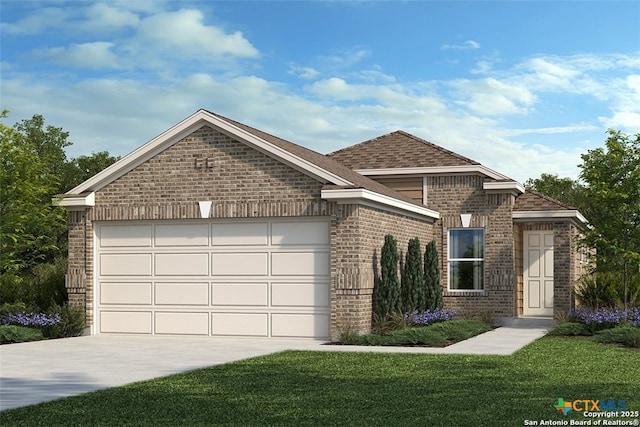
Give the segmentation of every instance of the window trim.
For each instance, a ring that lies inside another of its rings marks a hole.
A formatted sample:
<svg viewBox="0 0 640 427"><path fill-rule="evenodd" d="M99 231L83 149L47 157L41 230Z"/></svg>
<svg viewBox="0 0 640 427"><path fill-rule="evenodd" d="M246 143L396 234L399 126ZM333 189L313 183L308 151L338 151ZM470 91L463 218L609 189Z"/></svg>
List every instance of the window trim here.
<svg viewBox="0 0 640 427"><path fill-rule="evenodd" d="M486 292L485 261L486 263L486 230L482 227L469 227L467 228L455 227L447 229L447 249L446 253L447 257L447 291L454 293L466 292L481 293ZM482 250L483 258L450 258L451 242L451 231L463 231L466 230L482 230ZM478 261L482 262L482 289L453 289L451 286L452 272L451 268L452 262L478 262Z"/></svg>

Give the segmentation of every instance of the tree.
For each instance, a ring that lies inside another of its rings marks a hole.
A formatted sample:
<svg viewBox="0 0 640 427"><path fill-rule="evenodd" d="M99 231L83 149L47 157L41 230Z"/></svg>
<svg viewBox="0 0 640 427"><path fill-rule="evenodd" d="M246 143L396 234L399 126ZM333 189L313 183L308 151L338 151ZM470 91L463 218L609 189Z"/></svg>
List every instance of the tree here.
<svg viewBox="0 0 640 427"><path fill-rule="evenodd" d="M529 179L525 182L525 186L548 196L562 202L567 205L578 208L581 212L585 206L586 199L584 194L585 188L580 182L567 177L561 178L557 175L543 173L539 178L533 179Z"/></svg>
<svg viewBox="0 0 640 427"><path fill-rule="evenodd" d="M61 192L65 192L70 190L93 176L107 167L119 160L120 156L112 156L106 151L100 151L102 152L93 153L89 156L80 156L70 161L63 177Z"/></svg>
<svg viewBox="0 0 640 427"><path fill-rule="evenodd" d="M426 289L426 309L431 310L439 309L443 307L443 302L442 289L440 281L439 264L438 254L435 240L431 240L425 249L424 258L424 277Z"/></svg>
<svg viewBox="0 0 640 427"><path fill-rule="evenodd" d="M426 306L426 292L424 278L424 273L422 263L422 257L420 240L416 237L409 240L401 283L401 308L404 313L410 313L416 311L424 311Z"/></svg>
<svg viewBox="0 0 640 427"><path fill-rule="evenodd" d="M630 136L619 131L609 130L605 146L591 150L581 156L582 160L580 178L586 183L585 198L590 203L582 208L592 227L585 232L585 243L597 249L597 269L601 271L617 271L622 273L625 290L625 304L626 306L627 283L631 275L640 273L640 133Z"/></svg>
<svg viewBox="0 0 640 427"><path fill-rule="evenodd" d="M49 163L50 157L42 152L40 141L32 143L24 133L0 123L0 219L0 239L1 243L0 260L0 273L19 273L39 263L53 260L59 253L56 240L60 229L66 227L64 210L51 205L51 197L59 186L60 179L53 173L53 168ZM6 117L7 112L3 111L0 118Z"/></svg>
<svg viewBox="0 0 640 427"><path fill-rule="evenodd" d="M398 277L398 266L399 258L396 239L391 235L386 235L384 241L381 253L381 274L380 281L374 308L375 313L381 320L391 314L399 311L400 295L400 285Z"/></svg>

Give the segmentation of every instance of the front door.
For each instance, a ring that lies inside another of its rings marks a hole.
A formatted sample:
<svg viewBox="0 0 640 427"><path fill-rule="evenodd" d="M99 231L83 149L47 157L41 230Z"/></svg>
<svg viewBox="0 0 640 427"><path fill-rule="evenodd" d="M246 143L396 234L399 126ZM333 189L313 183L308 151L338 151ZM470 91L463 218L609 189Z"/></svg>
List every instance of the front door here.
<svg viewBox="0 0 640 427"><path fill-rule="evenodd" d="M524 295L523 314L526 316L553 316L554 280L553 231L547 230L541 231L524 231Z"/></svg>

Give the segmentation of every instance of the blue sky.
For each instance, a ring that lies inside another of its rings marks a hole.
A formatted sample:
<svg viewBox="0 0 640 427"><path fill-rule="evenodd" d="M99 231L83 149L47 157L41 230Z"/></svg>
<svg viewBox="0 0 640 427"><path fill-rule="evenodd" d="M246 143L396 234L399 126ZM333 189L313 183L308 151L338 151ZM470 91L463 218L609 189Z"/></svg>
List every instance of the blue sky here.
<svg viewBox="0 0 640 427"><path fill-rule="evenodd" d="M466 156L522 182L546 172L577 178L581 154L603 144L608 127L631 133L640 133L640 1L330 1L204 1L118 0L102 2L2 0L1 6L1 108L10 110L8 125L41 113L48 123L70 132L70 157L106 150L117 155L126 154L203 107L323 153L401 129Z"/></svg>

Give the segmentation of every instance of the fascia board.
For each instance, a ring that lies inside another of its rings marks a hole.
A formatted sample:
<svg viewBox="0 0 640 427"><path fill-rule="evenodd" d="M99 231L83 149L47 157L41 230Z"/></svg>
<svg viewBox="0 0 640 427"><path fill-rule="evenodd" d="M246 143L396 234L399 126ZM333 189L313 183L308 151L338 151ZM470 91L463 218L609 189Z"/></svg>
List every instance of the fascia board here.
<svg viewBox="0 0 640 427"><path fill-rule="evenodd" d="M543 220L566 219L574 219L584 224L588 224L588 222L584 216L577 210L555 210L553 211L516 211L512 213L512 218L518 220Z"/></svg>
<svg viewBox="0 0 640 427"><path fill-rule="evenodd" d="M200 110L127 155L101 172L67 192L66 194L77 194L89 191L96 191L148 160L204 125L209 125L261 151L277 158L303 172L335 185L353 185L350 181L340 177L320 167L259 138L240 128L231 124L204 110Z"/></svg>
<svg viewBox="0 0 640 427"><path fill-rule="evenodd" d="M310 174L315 177L335 185L353 185L353 183L318 166L289 152L254 135L205 111L201 111L210 119L210 124L232 137L237 138L266 154L274 156L282 161L304 173Z"/></svg>
<svg viewBox="0 0 640 427"><path fill-rule="evenodd" d="M76 208L84 208L91 207L95 206L95 191L88 194L71 197L56 197L51 200L56 205L66 207L71 209Z"/></svg>
<svg viewBox="0 0 640 427"><path fill-rule="evenodd" d="M514 181L497 181L493 182L483 182L483 189L489 191L507 191L511 190L516 192L520 194L524 194L525 190L524 186L518 182Z"/></svg>
<svg viewBox="0 0 640 427"><path fill-rule="evenodd" d="M200 112L197 112L146 143L102 171L67 192L66 194L77 194L89 191L97 191L121 176L134 169L140 165L191 133L206 123L201 116Z"/></svg>
<svg viewBox="0 0 640 427"><path fill-rule="evenodd" d="M366 176L391 175L442 175L478 173L497 180L506 180L513 181L508 177L482 165L462 165L460 166L448 166L426 167L396 168L366 169L358 169L354 171Z"/></svg>
<svg viewBox="0 0 640 427"><path fill-rule="evenodd" d="M387 210L399 211L404 214L410 213L422 219L425 217L435 220L441 218L438 212L425 208L387 196L364 189L328 189L321 191L321 196L323 200L336 201L342 204L351 203L366 204L377 207L383 206Z"/></svg>

